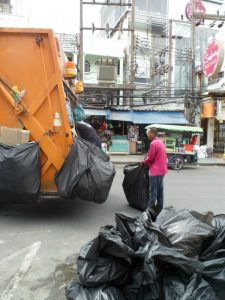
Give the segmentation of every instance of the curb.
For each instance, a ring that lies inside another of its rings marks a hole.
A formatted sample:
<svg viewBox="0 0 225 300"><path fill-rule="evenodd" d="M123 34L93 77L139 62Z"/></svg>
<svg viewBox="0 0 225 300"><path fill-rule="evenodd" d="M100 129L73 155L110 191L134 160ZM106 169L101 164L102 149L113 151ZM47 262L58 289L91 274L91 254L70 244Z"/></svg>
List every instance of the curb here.
<svg viewBox="0 0 225 300"><path fill-rule="evenodd" d="M196 166L225 166L225 163L199 163L201 164L196 164ZM121 164L125 165L130 164L138 163L140 162L130 161L125 161L127 162L123 161L110 161L114 164Z"/></svg>
<svg viewBox="0 0 225 300"><path fill-rule="evenodd" d="M202 164L197 164L200 166L225 166L225 163L200 163Z"/></svg>
<svg viewBox="0 0 225 300"><path fill-rule="evenodd" d="M111 161L113 164L132 164L139 163L139 162L131 161L127 161L125 162L126 161L121 162L123 161L113 161L115 162Z"/></svg>

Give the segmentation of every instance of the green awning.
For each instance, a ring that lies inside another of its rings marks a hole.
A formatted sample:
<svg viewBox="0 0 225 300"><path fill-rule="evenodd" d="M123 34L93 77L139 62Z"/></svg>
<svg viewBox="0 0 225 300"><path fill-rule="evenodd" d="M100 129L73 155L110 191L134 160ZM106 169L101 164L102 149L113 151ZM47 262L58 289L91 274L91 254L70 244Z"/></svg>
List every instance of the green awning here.
<svg viewBox="0 0 225 300"><path fill-rule="evenodd" d="M154 128L170 131L185 132L202 133L203 133L203 129L199 127L191 126L186 126L174 125L158 124L152 124L147 126L144 128L148 129L152 127L156 127Z"/></svg>

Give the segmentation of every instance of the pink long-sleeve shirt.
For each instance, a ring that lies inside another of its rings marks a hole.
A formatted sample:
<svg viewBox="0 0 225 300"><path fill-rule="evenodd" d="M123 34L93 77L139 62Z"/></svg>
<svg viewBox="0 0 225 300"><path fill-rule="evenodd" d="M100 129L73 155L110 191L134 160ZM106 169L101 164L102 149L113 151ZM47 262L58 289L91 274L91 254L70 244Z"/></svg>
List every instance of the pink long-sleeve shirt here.
<svg viewBox="0 0 225 300"><path fill-rule="evenodd" d="M165 146L163 142L157 136L151 143L149 149L147 158L143 161L143 164L149 166L150 176L164 176L167 172L167 160Z"/></svg>

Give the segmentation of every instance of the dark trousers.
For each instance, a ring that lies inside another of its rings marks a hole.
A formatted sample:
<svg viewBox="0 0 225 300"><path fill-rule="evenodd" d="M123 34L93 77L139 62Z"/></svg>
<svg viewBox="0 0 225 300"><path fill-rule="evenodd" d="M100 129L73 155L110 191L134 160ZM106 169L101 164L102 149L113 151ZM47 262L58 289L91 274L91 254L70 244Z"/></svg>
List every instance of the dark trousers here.
<svg viewBox="0 0 225 300"><path fill-rule="evenodd" d="M157 211L159 212L163 209L164 199L163 184L163 180L164 176L150 176L150 194L148 206L149 208L152 207L157 207Z"/></svg>

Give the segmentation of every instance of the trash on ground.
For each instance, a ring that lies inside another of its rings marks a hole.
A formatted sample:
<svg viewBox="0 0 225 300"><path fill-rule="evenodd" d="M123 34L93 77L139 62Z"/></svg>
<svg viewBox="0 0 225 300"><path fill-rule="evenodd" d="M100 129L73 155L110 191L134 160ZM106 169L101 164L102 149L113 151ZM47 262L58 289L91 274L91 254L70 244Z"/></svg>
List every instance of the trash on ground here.
<svg viewBox="0 0 225 300"><path fill-rule="evenodd" d="M137 217L131 217L121 213L115 215L116 226L108 225L100 229L98 236L82 247L77 262L77 283L72 283L66 287L66 296L68 300L156 300L160 299L171 300L188 300L192 299L225 300L225 215L214 216L212 212L201 213L191 210L176 211L173 207L164 208L153 223L148 210Z"/></svg>

